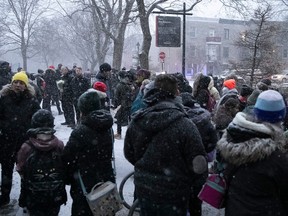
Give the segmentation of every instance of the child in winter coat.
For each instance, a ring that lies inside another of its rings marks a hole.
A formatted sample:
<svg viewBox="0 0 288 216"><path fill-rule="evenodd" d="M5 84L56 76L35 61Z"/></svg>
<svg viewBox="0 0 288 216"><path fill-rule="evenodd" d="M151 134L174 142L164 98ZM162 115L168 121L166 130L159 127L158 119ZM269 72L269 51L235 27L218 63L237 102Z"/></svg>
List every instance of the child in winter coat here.
<svg viewBox="0 0 288 216"><path fill-rule="evenodd" d="M92 212L89 207L86 199L82 191L79 180L79 175L83 180L83 182L87 191L91 191L94 185L99 182L104 182L108 181L115 182L114 170L112 166L113 136L112 131L113 119L111 113L101 107L99 94L95 91L90 91L81 95L78 101L78 106L81 112L81 120L79 125L73 130L65 147L63 153L63 160L65 163L66 169L69 173L71 187L70 192L73 201L72 204L72 211L71 215L84 216L93 216Z"/></svg>
<svg viewBox="0 0 288 216"><path fill-rule="evenodd" d="M17 166L16 168L21 177L21 194L19 200L19 205L22 207L27 207L31 216L57 216L60 210L60 206L67 201L67 197L65 189L64 174L63 164L61 162L61 154L64 148L64 143L53 134L57 131L53 130L54 124L54 119L50 111L43 109L39 109L32 117L31 126L33 127L27 131L29 138L21 147L17 155Z"/></svg>

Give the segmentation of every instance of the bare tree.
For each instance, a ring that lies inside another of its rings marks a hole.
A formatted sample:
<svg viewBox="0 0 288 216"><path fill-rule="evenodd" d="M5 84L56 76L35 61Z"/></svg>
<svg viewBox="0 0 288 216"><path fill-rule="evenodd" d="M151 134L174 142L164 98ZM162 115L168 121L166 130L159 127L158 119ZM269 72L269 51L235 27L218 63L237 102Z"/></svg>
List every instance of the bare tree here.
<svg viewBox="0 0 288 216"><path fill-rule="evenodd" d="M272 8L269 4L264 7L258 7L255 11L253 18L248 23L251 27L245 31L241 33L239 39L235 41L235 45L243 50L246 54L246 58L242 58L242 65L246 65L251 69L250 80L251 86L254 82L254 74L256 69L263 69L267 74L272 72L271 71L268 66L274 68L279 67L279 61L274 61L277 59L276 52L277 43L276 45L275 40L277 36L277 32L279 32L279 27L276 22L269 21L271 18Z"/></svg>
<svg viewBox="0 0 288 216"><path fill-rule="evenodd" d="M165 3L169 3L173 4L177 1L161 0L157 0L152 3L148 5L143 1L145 0L136 0L138 8L140 22L143 36L143 41L142 46L139 57L140 57L140 66L143 68L149 69L149 50L150 52L152 38L150 29L149 24L149 17L155 8L159 8L163 11L167 11L159 6L160 4ZM192 11L195 6L201 2L203 1L201 0L197 0L190 4L192 5L185 11ZM168 11L177 12L181 12L181 10L170 10Z"/></svg>
<svg viewBox="0 0 288 216"><path fill-rule="evenodd" d="M114 44L113 51L113 61L112 66L117 69L121 68L123 49L124 48L125 32L128 24L134 19L130 16L132 11L133 11L133 7L135 0L129 0L113 2L106 0L99 1L91 0L92 6L93 18L99 20L101 30L112 40Z"/></svg>
<svg viewBox="0 0 288 216"><path fill-rule="evenodd" d="M64 42L64 38L60 35L58 26L59 26L55 19L43 19L37 25L36 31L33 35L32 45L33 51L40 60L40 62L44 62L47 68L50 64L55 64L56 60L60 58L63 53L60 51L62 51L61 47L63 46Z"/></svg>
<svg viewBox="0 0 288 216"><path fill-rule="evenodd" d="M107 40L102 32L102 37L100 36L101 32L95 26L91 17L91 13L83 12L83 11L75 14L69 19L66 20L66 28L69 33L68 43L70 48L71 53L82 62L82 66L86 69L94 70L99 60L103 56L106 56L108 49L109 43L104 41ZM98 52L102 52L102 55L100 53Z"/></svg>
<svg viewBox="0 0 288 216"><path fill-rule="evenodd" d="M65 28L68 33L69 31L69 37L66 36L67 46L72 54L82 62L84 68L90 67L90 70L93 71L98 63L101 63L105 61L108 52L111 45L111 39L101 30L100 23L99 19L92 5L91 0L86 0L72 1L66 0L75 6L69 11L60 1L56 0L62 11L60 12L65 20Z"/></svg>
<svg viewBox="0 0 288 216"><path fill-rule="evenodd" d="M8 0L6 1L2 1L1 12L0 24L5 34L3 41L5 45L7 52L10 51L20 50L21 55L23 60L23 67L26 71L27 67L27 59L32 57L33 53L31 53L31 43L32 37L35 32L35 28L37 23L42 17L47 10L49 6L49 1L35 0Z"/></svg>
<svg viewBox="0 0 288 216"><path fill-rule="evenodd" d="M113 61L112 66L117 69L120 69L122 60L123 49L124 45L126 26L134 20L129 15L134 11L133 7L135 0L121 0L117 1L101 0L80 0L78 1L70 1L76 4L79 6L78 8L68 15L68 12L64 12L71 18L80 11L90 13L90 17L94 26L94 32L90 32L94 34L94 39L96 55L97 60L99 64L103 63L105 60L111 44L111 39L113 42Z"/></svg>

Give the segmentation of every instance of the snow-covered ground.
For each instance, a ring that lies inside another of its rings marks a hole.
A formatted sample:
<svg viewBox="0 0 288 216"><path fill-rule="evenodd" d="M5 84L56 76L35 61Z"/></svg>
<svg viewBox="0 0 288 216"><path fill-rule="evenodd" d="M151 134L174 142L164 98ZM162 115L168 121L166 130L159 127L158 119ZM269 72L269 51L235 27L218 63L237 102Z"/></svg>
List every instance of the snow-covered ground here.
<svg viewBox="0 0 288 216"><path fill-rule="evenodd" d="M129 173L133 171L133 167L125 158L123 154L123 150L124 138L126 130L126 127L123 127L123 132L121 140L115 140L114 147L116 170L117 176L116 174L117 181L118 187L122 179ZM14 170L13 179L13 185L12 189L11 196L12 203L16 203L15 206L11 205L9 211L0 210L0 216L24 216L28 214L23 214L23 209L18 207L16 200L18 200L20 192L20 178L17 172ZM62 126L61 123L64 122L64 115L58 115L58 113L55 106L52 106L52 111L55 118L55 125L56 135L66 144L69 138L72 129L66 126ZM69 188L67 185L68 200L67 204L62 206L59 216L66 216L71 215L71 205L72 201L69 195ZM223 215L223 212L204 204L203 207L203 216L210 216ZM131 181L126 190L131 197L134 191ZM116 216L125 216L129 214L126 208L123 208ZM116 131L116 126L114 123L114 131Z"/></svg>

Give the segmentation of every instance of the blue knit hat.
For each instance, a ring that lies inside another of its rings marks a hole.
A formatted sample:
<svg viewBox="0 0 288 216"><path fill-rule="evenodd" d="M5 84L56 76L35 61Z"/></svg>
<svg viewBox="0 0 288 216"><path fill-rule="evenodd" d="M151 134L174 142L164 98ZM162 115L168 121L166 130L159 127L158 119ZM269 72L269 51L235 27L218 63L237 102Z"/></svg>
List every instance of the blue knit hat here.
<svg viewBox="0 0 288 216"><path fill-rule="evenodd" d="M254 107L254 113L258 120L272 123L276 123L282 121L284 118L286 114L286 108L282 95L278 92L274 90L268 90L259 94L256 103Z"/></svg>

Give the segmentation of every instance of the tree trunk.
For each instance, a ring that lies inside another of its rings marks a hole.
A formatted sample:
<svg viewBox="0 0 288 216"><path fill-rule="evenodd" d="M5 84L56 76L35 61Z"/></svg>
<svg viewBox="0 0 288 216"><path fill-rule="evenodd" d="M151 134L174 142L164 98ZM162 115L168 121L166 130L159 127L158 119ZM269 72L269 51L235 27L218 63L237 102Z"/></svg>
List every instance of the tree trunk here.
<svg viewBox="0 0 288 216"><path fill-rule="evenodd" d="M137 2L140 20L141 29L143 34L143 39L142 46L140 51L139 58L141 68L147 69L148 71L149 67L149 53L151 45L152 38L149 26L149 17L146 13L144 2L143 0L136 0Z"/></svg>
<svg viewBox="0 0 288 216"><path fill-rule="evenodd" d="M121 69L122 60L122 56L124 44L124 38L120 39L114 40L114 46L113 57L113 61L112 65L114 69L119 70Z"/></svg>
<svg viewBox="0 0 288 216"><path fill-rule="evenodd" d="M23 67L22 66L23 70L25 70L27 73L27 51L24 47L24 49L22 49L21 53L22 55Z"/></svg>

